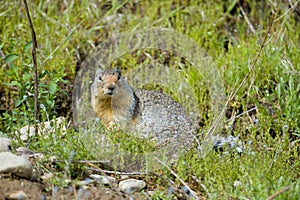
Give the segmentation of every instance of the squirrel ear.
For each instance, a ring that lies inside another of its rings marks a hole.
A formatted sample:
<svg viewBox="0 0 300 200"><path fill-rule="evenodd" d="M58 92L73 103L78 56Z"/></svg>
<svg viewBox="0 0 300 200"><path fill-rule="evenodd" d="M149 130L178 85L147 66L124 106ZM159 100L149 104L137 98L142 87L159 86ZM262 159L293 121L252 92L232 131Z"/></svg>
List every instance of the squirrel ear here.
<svg viewBox="0 0 300 200"><path fill-rule="evenodd" d="M117 67L116 66L116 71L118 75L118 81L120 79L122 75L121 74L121 70Z"/></svg>

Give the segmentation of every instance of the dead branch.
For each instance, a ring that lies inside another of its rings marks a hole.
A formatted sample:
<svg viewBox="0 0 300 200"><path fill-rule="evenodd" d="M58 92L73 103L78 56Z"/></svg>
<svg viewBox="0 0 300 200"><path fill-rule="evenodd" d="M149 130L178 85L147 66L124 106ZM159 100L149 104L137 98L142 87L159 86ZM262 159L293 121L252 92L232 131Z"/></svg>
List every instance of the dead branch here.
<svg viewBox="0 0 300 200"><path fill-rule="evenodd" d="M171 168L162 161L159 159L155 157L155 158L160 164L168 169L171 173L172 174L180 181L182 185L184 185L187 190L188 190L190 194L192 194L194 199L199 199L196 195L194 191L178 176Z"/></svg>
<svg viewBox="0 0 300 200"><path fill-rule="evenodd" d="M26 0L24 0L25 7L29 23L29 26L31 30L32 42L33 46L32 47L33 68L34 68L34 104L35 122L35 133L37 136L38 129L37 125L39 112L38 99L38 92L39 94L38 85L38 81L37 62L36 54L37 44L36 35L33 24L31 19L29 10L28 5Z"/></svg>
<svg viewBox="0 0 300 200"><path fill-rule="evenodd" d="M267 42L268 35L270 34L272 25L273 25L274 19L275 14L273 13L270 23L268 26L267 32L265 34L262 42L254 60L248 72L240 83L231 93L228 98L221 112L221 113L217 119L209 129L207 132L209 133L204 137L204 141L209 140L206 138L210 138L210 137L214 132L221 119L225 112L227 107L231 101L235 98L237 94L245 83L256 66L256 65L264 47L266 46Z"/></svg>
<svg viewBox="0 0 300 200"><path fill-rule="evenodd" d="M285 187L282 189L273 194L266 199L268 200L273 200L274 199L281 194L289 190L290 188L290 186L286 186L288 187Z"/></svg>

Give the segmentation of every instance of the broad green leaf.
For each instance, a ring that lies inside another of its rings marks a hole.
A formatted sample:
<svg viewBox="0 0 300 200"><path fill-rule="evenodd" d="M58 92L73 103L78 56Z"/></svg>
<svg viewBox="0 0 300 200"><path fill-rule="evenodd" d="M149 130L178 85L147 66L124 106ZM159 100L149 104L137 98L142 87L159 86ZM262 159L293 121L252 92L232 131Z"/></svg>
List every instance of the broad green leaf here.
<svg viewBox="0 0 300 200"><path fill-rule="evenodd" d="M5 59L5 62L8 63L9 63L17 59L18 57L19 59L19 55L17 54L12 54L8 55Z"/></svg>
<svg viewBox="0 0 300 200"><path fill-rule="evenodd" d="M33 75L29 73L25 73L24 75L23 73L23 80L30 80Z"/></svg>
<svg viewBox="0 0 300 200"><path fill-rule="evenodd" d="M47 105L48 109L50 106L51 110L54 106L54 101L52 100L46 99L46 100L48 107Z"/></svg>
<svg viewBox="0 0 300 200"><path fill-rule="evenodd" d="M5 83L5 82L3 83L1 83L10 87L17 86L20 88L21 88L21 84L17 81L13 81L9 83Z"/></svg>
<svg viewBox="0 0 300 200"><path fill-rule="evenodd" d="M15 103L15 107L18 107L23 101L24 103L25 98L21 98L23 99L17 99Z"/></svg>
<svg viewBox="0 0 300 200"><path fill-rule="evenodd" d="M57 84L53 81L51 81L49 85L49 91L51 95L54 94L57 88Z"/></svg>
<svg viewBox="0 0 300 200"><path fill-rule="evenodd" d="M45 77L45 76L50 74L49 73L47 70L42 70L44 71L40 72L39 77L39 79L41 79Z"/></svg>
<svg viewBox="0 0 300 200"><path fill-rule="evenodd" d="M26 51L30 48L32 48L32 43L33 45L32 41L28 42L24 47L24 51Z"/></svg>

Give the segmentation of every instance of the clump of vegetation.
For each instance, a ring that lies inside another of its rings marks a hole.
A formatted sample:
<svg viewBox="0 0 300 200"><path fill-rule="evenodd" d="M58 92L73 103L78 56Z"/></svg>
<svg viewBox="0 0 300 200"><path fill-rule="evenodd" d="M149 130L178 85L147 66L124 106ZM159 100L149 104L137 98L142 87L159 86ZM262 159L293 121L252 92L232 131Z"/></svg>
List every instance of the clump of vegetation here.
<svg viewBox="0 0 300 200"><path fill-rule="evenodd" d="M78 69L86 56L95 49L98 44L120 32L151 27L170 28L191 38L202 47L213 60L220 73L227 97L234 92L238 92L228 102L225 122L222 126L222 134L238 136L242 143L243 153L231 151L225 153L212 151L204 157L194 148L185 156L180 158L172 168L182 180L181 182L166 170L162 175L164 179L173 180L173 184L179 187L183 181L200 195L209 199L265 199L278 192L280 199L299 199L300 181L299 177L300 105L300 67L299 50L300 46L299 23L300 18L299 1L270 1L266 2L254 1L179 1L173 0L161 1L85 1L55 2L49 1L29 2L37 37L38 49L37 55L40 93L39 100L41 110L39 121L44 122L62 115L70 119L72 85ZM0 6L0 51L1 57L0 80L0 132L17 141L14 146L21 146L22 141L16 131L26 125L34 124L33 71L31 52L32 43L24 6L21 1L17 2L4 1ZM47 137L38 136L28 147L37 152L47 152L46 159L54 156L60 161L57 167L57 177L62 178L69 177L81 179L86 170L85 165L74 161L94 158L83 145L78 132L70 128L65 134L58 130ZM199 78L198 72L189 67L194 63L188 63L182 58L158 51L140 50L129 55L125 55L115 62L125 70L143 62L156 62L166 65L171 65L186 72L182 78L187 80L196 92L198 104L201 105L199 120L201 131L205 132L210 118L211 101L204 77ZM160 180L153 179L153 185L158 190L153 199L168 199L168 187L161 187ZM112 140L122 140L127 148L139 147L142 141L134 142L123 134L112 137ZM246 76L245 82L237 89ZM266 34L266 43L262 43ZM56 178L53 183L59 184Z"/></svg>

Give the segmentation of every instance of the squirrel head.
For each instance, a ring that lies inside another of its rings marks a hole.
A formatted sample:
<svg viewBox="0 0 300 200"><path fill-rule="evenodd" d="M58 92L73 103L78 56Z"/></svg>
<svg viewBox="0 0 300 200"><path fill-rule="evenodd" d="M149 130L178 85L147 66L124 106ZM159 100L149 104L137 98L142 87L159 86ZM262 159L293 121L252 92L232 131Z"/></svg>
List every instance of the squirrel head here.
<svg viewBox="0 0 300 200"><path fill-rule="evenodd" d="M97 70L96 73L94 84L96 84L98 89L100 89L97 91L100 92L99 90L103 90L101 91L105 96L113 96L117 91L119 86L119 82L121 79L122 78L120 69L116 68L115 70L107 70L105 71L101 70Z"/></svg>

